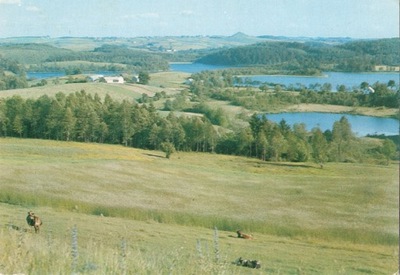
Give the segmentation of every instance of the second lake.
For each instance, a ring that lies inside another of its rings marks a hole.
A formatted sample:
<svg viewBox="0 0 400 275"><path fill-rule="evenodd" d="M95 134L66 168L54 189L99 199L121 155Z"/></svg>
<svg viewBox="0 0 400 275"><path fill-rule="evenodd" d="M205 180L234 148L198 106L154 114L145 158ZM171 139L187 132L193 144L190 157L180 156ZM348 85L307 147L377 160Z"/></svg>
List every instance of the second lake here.
<svg viewBox="0 0 400 275"><path fill-rule="evenodd" d="M339 121L342 116L346 117L351 125L352 130L358 137L369 135L367 134L376 135L384 135L388 136L393 135L399 135L399 121L393 118L384 118L367 116L343 114L323 113L313 112L315 113L301 112L294 112L291 113L266 114L267 119L272 121L278 123L283 119L291 126L295 124L304 123L308 131L312 131L312 128L318 127L323 131L328 130L332 130L335 121Z"/></svg>

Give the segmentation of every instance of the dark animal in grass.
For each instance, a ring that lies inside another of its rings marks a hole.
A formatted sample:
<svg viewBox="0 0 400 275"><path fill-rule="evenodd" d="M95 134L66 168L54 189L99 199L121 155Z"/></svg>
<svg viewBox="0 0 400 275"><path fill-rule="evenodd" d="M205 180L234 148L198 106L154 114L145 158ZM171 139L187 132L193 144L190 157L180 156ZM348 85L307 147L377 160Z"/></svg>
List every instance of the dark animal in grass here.
<svg viewBox="0 0 400 275"><path fill-rule="evenodd" d="M28 225L34 227L35 231L35 233L39 233L40 229L40 227L42 224L42 223L41 219L37 216L31 211L29 211L28 214L27 218L26 216L26 220L28 224Z"/></svg>
<svg viewBox="0 0 400 275"><path fill-rule="evenodd" d="M253 236L249 234L246 234L242 232L239 230L237 232L238 237L237 235L238 238L249 239L253 239Z"/></svg>
<svg viewBox="0 0 400 275"><path fill-rule="evenodd" d="M256 260L252 260L242 259L242 257L241 257L235 261L234 264L239 265L237 266L242 266L257 269L261 268L261 264L260 262Z"/></svg>

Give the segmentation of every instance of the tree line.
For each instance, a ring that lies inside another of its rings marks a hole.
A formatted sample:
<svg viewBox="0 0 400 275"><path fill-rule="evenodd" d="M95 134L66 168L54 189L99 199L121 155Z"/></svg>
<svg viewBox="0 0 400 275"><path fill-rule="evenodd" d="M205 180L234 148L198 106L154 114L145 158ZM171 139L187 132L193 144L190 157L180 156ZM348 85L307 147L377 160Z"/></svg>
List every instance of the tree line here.
<svg viewBox="0 0 400 275"><path fill-rule="evenodd" d="M257 87L251 85L255 83L244 83L234 75L231 70L223 70L221 71L205 71L191 75L192 81L190 85L190 91L195 95L201 98L205 98L209 97L220 100L230 101L232 104L245 107L249 109L263 111L268 111L271 106L304 103L333 104L331 105L378 107L399 108L400 91L397 83L393 80L383 83L378 82L371 84L363 82L357 87L347 87L344 85L339 85L336 91L332 91L332 86L330 83L310 85L310 87L301 86L297 87L285 87L278 84L263 83Z"/></svg>
<svg viewBox="0 0 400 275"><path fill-rule="evenodd" d="M25 75L25 71L22 65L21 65L15 61L9 59L3 58L0 54L0 90L15 89L20 88L24 88L28 87L28 83L27 83Z"/></svg>
<svg viewBox="0 0 400 275"><path fill-rule="evenodd" d="M25 43L27 44L8 44L0 45L0 55L9 60L25 65L28 71L64 71L73 68L70 62L80 62L79 66L81 70L95 71L104 70L120 71L121 69L124 71L157 71L168 70L169 66L167 56L162 54L147 52L143 50L133 49L126 46L107 45L107 44L90 51L76 51L60 48L45 44ZM66 63L68 60L70 64ZM91 62L90 64L84 63Z"/></svg>
<svg viewBox="0 0 400 275"><path fill-rule="evenodd" d="M334 45L318 42L266 42L220 50L198 58L197 62L206 64L240 66L247 66L262 65L271 68L294 72L301 74L317 73L322 70L355 72L372 71L375 65L400 65L400 59L398 53L399 38L370 40L353 41L339 45Z"/></svg>
<svg viewBox="0 0 400 275"><path fill-rule="evenodd" d="M113 100L108 94L103 100L97 94L93 96L83 91L68 94L58 93L54 98L44 95L36 99L24 99L19 96L0 99L0 136L5 137L36 138L69 141L108 143L147 149L163 150L169 156L175 151L213 152L217 153L238 155L258 158L264 160L304 162L311 160L320 163L328 161L357 161L376 160L387 161L395 156L396 147L391 140L385 139L381 145L368 146L360 139L355 137L351 130L350 125L345 117L334 124L333 129L322 132L318 127L309 132L304 124L297 124L291 127L283 120L278 124L268 120L266 116L262 116L255 114L248 119L248 126L233 130L217 127L208 119L204 116L176 116L172 111L166 117L160 116L152 104L139 104L125 100L121 102Z"/></svg>
<svg viewBox="0 0 400 275"><path fill-rule="evenodd" d="M160 116L152 104L139 104L125 100L121 102L114 100L108 95L102 100L97 94L93 96L83 90L72 94L57 93L54 98L44 95L36 99L24 99L17 95L9 98L0 99L0 136L7 137L36 138L69 141L92 142L118 144L147 149L161 149L162 142L171 142L176 150L208 152L214 150L217 139L217 132L209 121L201 117L178 117L171 113L165 118Z"/></svg>

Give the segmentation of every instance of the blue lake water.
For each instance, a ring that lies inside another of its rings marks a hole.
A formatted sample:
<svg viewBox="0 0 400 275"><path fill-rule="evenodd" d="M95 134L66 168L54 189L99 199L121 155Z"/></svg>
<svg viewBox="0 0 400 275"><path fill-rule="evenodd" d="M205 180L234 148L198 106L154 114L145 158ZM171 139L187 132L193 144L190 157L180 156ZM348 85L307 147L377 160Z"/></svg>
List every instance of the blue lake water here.
<svg viewBox="0 0 400 275"><path fill-rule="evenodd" d="M173 62L169 64L170 66L170 70L173 71L177 71L189 73L197 73L202 71L213 70L219 70L221 69L232 68L227 66L222 66L210 65L198 63L173 63Z"/></svg>
<svg viewBox="0 0 400 275"><path fill-rule="evenodd" d="M54 78L61 77L65 76L65 73L61 72L27 72L26 76L28 80L29 79L43 79Z"/></svg>
<svg viewBox="0 0 400 275"><path fill-rule="evenodd" d="M274 122L278 123L283 119L290 125L292 126L297 123L304 123L306 126L308 131L311 131L313 127L318 127L323 131L328 130L332 130L335 121L339 121L342 116L346 117L351 125L353 132L358 136L365 136L370 134L399 135L399 121L392 118L383 118L367 116L343 114L320 113L294 112L292 113L266 114L266 118Z"/></svg>
<svg viewBox="0 0 400 275"><path fill-rule="evenodd" d="M394 80L397 86L399 82L400 73L389 72L385 73L380 72L372 73L352 73L330 72L324 72L322 76L298 76L276 75L264 75L244 77L244 78L248 78L254 81L264 82L269 83L282 84L287 87L291 85L296 88L301 85L307 87L311 85L317 84L322 85L329 82L332 86L332 90L336 90L336 87L340 85L345 85L349 89L355 87L359 87L362 82L366 82L371 85L377 82L383 83L387 84L390 80Z"/></svg>
<svg viewBox="0 0 400 275"><path fill-rule="evenodd" d="M366 82L371 85L377 82L384 83L388 83L390 79L395 81L396 85L399 85L400 79L400 74L395 72L353 73L329 72L324 72L322 76L303 76L281 75L266 75L242 76L243 80L248 79L252 81L257 81L263 83L269 83L280 84L288 87L291 85L296 88L302 86L308 87L311 85L317 84L322 85L329 82L332 86L332 90L336 90L336 87L340 85L344 85L349 89L355 87L359 87L362 82ZM195 63L170 63L170 71L178 71L190 73L195 73L207 70L214 70L232 68L227 66L218 66Z"/></svg>

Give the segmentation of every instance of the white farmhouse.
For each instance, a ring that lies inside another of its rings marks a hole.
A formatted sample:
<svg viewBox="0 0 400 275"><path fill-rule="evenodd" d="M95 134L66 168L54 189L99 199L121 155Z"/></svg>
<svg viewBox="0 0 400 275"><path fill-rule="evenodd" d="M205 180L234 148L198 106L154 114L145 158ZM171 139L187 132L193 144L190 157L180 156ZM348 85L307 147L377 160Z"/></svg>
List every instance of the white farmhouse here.
<svg viewBox="0 0 400 275"><path fill-rule="evenodd" d="M106 82L107 83L122 84L124 83L124 78L121 76L117 76L119 77L104 77L104 79Z"/></svg>

